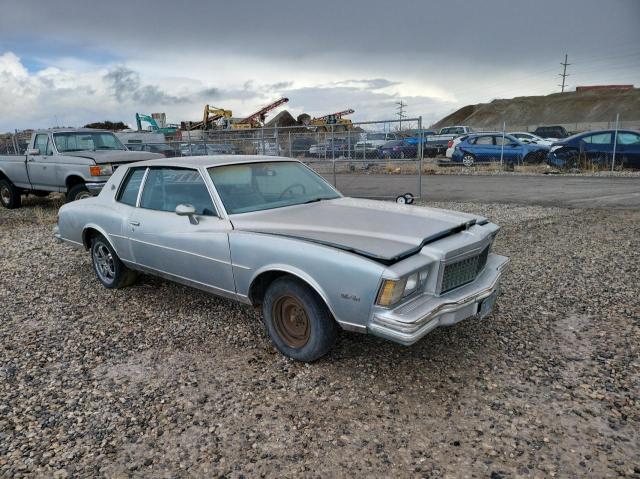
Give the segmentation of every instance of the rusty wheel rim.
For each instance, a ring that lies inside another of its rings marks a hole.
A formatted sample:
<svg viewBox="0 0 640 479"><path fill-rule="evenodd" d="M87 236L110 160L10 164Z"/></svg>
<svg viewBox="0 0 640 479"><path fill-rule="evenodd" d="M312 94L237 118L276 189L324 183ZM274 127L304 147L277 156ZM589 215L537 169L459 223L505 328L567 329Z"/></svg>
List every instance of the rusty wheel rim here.
<svg viewBox="0 0 640 479"><path fill-rule="evenodd" d="M289 295L285 295L277 299L274 303L272 313L274 325L277 333L287 346L294 348L301 348L308 342L310 335L310 322L307 314L301 303L294 297Z"/></svg>

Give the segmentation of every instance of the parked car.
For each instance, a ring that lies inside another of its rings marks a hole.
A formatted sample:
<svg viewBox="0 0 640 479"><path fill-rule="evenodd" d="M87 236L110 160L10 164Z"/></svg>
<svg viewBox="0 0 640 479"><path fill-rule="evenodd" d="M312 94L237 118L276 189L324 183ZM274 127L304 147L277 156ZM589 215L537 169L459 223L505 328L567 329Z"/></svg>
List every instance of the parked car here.
<svg viewBox="0 0 640 479"><path fill-rule="evenodd" d="M537 136L545 139L549 139L554 141L560 139L565 138L569 136L569 134L564 127L558 125L556 126L540 126L534 130L533 134Z"/></svg>
<svg viewBox="0 0 640 479"><path fill-rule="evenodd" d="M306 156L311 156L309 151L311 147L317 144L315 138L306 136L304 137L298 137L294 138L291 142L291 157Z"/></svg>
<svg viewBox="0 0 640 479"><path fill-rule="evenodd" d="M408 346L437 327L451 325L470 317L489 315L498 295L500 279L509 259L490 251L499 227L480 216L435 209L344 197L321 177L297 160L259 156L222 156L142 161L117 170L100 196L62 206L54 232L56 239L89 250L97 279L108 289L132 285L138 272L149 273L261 308L268 336L282 353L297 360L312 361L326 354L335 342L338 329L373 334Z"/></svg>
<svg viewBox="0 0 640 479"><path fill-rule="evenodd" d="M234 145L228 144L198 143L193 143L189 144L185 144L181 145L180 150L183 156L194 156L217 155L227 155L236 153Z"/></svg>
<svg viewBox="0 0 640 479"><path fill-rule="evenodd" d="M389 141L379 148L379 157L385 159L401 159L410 158L414 159L417 157L418 149L418 143L414 144L410 143L405 140L392 140Z"/></svg>
<svg viewBox="0 0 640 479"><path fill-rule="evenodd" d="M452 156L456 146L462 141L469 137L470 134L465 134L457 137L451 140L449 140L445 154L447 158L451 159ZM488 131L490 132L482 132L485 133L496 133L503 134L500 132L492 132Z"/></svg>
<svg viewBox="0 0 640 479"><path fill-rule="evenodd" d="M158 153L162 155L167 158L182 156L179 149L174 148L170 145L165 143L153 143L155 144L147 143L129 143L125 146L131 151L143 151L155 153Z"/></svg>
<svg viewBox="0 0 640 479"><path fill-rule="evenodd" d="M519 140L525 143L532 143L545 146L551 146L553 140L543 138L534 134L527 132L509 132L509 135L513 136Z"/></svg>
<svg viewBox="0 0 640 479"><path fill-rule="evenodd" d="M333 141L329 140L323 143L319 143L311 146L309 150L309 155L320 158L328 158L328 159L341 157L347 155L349 146L347 140L339 138L335 138Z"/></svg>
<svg viewBox="0 0 640 479"><path fill-rule="evenodd" d="M425 130L423 134L422 138L414 136L408 137L403 138L404 141L408 143L416 146L416 151L419 151L417 147L418 143L422 143L423 153L423 157L433 157L437 156L438 151L437 147L432 145L427 142L427 136L434 134L434 132Z"/></svg>
<svg viewBox="0 0 640 479"><path fill-rule="evenodd" d="M503 133L483 133L470 135L459 143L455 148L451 160L454 162L460 162L468 167L472 166L477 163L483 163L500 161L501 155L505 163L539 163L544 161L547 155L548 147L520 142L518 139L508 134L503 137Z"/></svg>
<svg viewBox="0 0 640 479"><path fill-rule="evenodd" d="M460 136L469 134L473 132L472 128L468 126L448 126L441 129L437 135L427 136L427 144L436 151L436 154L441 154L445 153L449 145L449 142Z"/></svg>
<svg viewBox="0 0 640 479"><path fill-rule="evenodd" d="M65 192L67 201L79 200L99 193L110 176L119 166L130 162L163 157L153 153L129 151L110 130L83 129L63 129L37 130L33 132L26 154L0 156L0 203L7 208L16 208L20 206L22 194L31 194L45 197L51 192Z"/></svg>
<svg viewBox="0 0 640 479"><path fill-rule="evenodd" d="M552 144L547 159L549 165L560 168L574 168L579 166L581 158L599 166L610 166L613 158L614 141L616 137L615 130L600 130L577 134ZM617 130L616 155L615 163L620 166L631 168L640 168L640 132L631 130Z"/></svg>
<svg viewBox="0 0 640 479"><path fill-rule="evenodd" d="M388 132L383 132L381 133L362 133L360 140L356 142L354 149L354 154L358 157L367 156L379 157L379 148L386 144L388 141L400 139L397 134Z"/></svg>

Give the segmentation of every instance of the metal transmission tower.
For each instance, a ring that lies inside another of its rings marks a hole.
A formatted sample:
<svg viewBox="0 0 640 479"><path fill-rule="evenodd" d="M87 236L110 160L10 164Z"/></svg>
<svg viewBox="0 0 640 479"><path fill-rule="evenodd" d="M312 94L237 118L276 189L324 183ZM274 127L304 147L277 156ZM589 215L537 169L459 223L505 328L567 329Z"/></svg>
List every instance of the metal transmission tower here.
<svg viewBox="0 0 640 479"><path fill-rule="evenodd" d="M562 84L557 86L561 86L561 92L564 92L566 84L565 83L565 78L570 75L566 73L567 67L568 66L572 64L567 63L568 57L567 53L565 56L564 62L560 63L563 67L563 73L559 74L558 75L562 77Z"/></svg>
<svg viewBox="0 0 640 479"><path fill-rule="evenodd" d="M408 106L407 105L403 100L398 101L400 102L396 102L396 105L398 105L397 110L397 114L399 118L399 130L403 129L402 128L402 120L407 116L404 112L404 107Z"/></svg>

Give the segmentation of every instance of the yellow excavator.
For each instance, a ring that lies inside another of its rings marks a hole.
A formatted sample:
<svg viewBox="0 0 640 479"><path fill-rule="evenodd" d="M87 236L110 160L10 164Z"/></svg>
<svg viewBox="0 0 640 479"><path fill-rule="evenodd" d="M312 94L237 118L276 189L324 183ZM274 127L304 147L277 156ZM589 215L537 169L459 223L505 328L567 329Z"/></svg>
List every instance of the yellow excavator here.
<svg viewBox="0 0 640 479"><path fill-rule="evenodd" d="M220 108L208 104L204 106L203 120L200 122L194 122L187 125L187 130L194 130L205 129L203 130L218 128L227 128L230 122L232 115L232 111ZM218 126L219 122L221 126Z"/></svg>

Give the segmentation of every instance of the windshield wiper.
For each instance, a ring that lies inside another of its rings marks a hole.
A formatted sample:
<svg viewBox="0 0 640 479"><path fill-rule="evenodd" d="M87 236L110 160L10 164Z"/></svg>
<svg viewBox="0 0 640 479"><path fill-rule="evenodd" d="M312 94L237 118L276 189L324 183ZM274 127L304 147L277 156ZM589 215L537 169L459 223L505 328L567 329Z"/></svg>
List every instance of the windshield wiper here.
<svg viewBox="0 0 640 479"><path fill-rule="evenodd" d="M297 204L306 204L323 201L324 200L334 199L335 198L325 197L319 197L317 198L311 199Z"/></svg>

